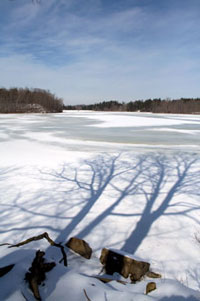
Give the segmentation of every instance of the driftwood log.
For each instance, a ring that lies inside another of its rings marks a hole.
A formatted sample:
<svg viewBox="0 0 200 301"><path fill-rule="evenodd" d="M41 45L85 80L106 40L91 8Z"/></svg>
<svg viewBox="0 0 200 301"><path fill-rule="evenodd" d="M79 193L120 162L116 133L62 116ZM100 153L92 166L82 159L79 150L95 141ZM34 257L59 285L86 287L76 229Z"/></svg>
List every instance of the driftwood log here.
<svg viewBox="0 0 200 301"><path fill-rule="evenodd" d="M39 251L36 252L36 255L32 263L32 265L29 269L29 272L26 273L25 278L25 279L29 284L30 289L31 289L36 300L41 300L41 299L38 286L39 285L46 279L45 273L48 272L56 265L55 262L47 263L44 258L45 252L39 250ZM59 260L60 264L63 261L64 266L67 266L67 256L63 245L56 243L50 238L47 232L44 232L44 233L37 236L32 237L19 243L12 245L14 244L6 243L0 244L0 246L3 246L8 245L10 249L11 248L15 247L19 247L34 241L45 239L49 242L50 245L60 248L60 249L62 253L62 257L60 261ZM0 269L0 276L2 276L9 272L13 267L15 265L9 265L11 266L4 267Z"/></svg>
<svg viewBox="0 0 200 301"><path fill-rule="evenodd" d="M129 284L129 282L127 281L125 281L117 279L105 277L97 275L98 276L92 276L95 278L99 280L104 283L108 283L112 281L115 281L124 285Z"/></svg>
<svg viewBox="0 0 200 301"><path fill-rule="evenodd" d="M83 292L84 290L84 294L87 300L90 301L92 300L88 297L86 290L84 288Z"/></svg>
<svg viewBox="0 0 200 301"><path fill-rule="evenodd" d="M60 244L54 242L49 236L47 232L44 232L44 233L37 236L32 237L28 239L14 245L8 243L2 244L0 246L7 245L9 245L9 248L18 247L19 247L26 244L31 243L29 242L40 240L44 238L48 241L50 245L60 248L61 251L63 256L61 260L59 262L61 263L63 261L64 266L67 266L67 256L64 249L64 248L65 247Z"/></svg>
<svg viewBox="0 0 200 301"><path fill-rule="evenodd" d="M25 279L29 284L30 289L31 289L36 300L41 300L41 299L38 286L39 285L46 279L45 273L48 272L56 266L55 262L47 263L46 263L44 258L45 252L38 250L30 268L29 267L29 272L26 273L25 278Z"/></svg>

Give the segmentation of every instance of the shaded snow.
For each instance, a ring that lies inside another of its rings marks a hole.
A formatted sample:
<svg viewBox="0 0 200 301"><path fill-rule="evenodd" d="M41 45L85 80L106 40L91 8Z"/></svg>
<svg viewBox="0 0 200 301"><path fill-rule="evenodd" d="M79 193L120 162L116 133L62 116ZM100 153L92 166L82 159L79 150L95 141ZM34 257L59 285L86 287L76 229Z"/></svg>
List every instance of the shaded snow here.
<svg viewBox="0 0 200 301"><path fill-rule="evenodd" d="M146 115L151 125L164 120L168 125L187 121L188 132L195 122L195 135L182 134L185 140L183 148L174 149L172 144L168 149L157 146L149 152L148 141L142 148L132 144L127 148L127 144L95 141L90 134L92 126L88 127L88 111L81 126L84 130L88 129L89 140L85 141L81 137L63 134L67 129L63 126L66 118L70 117L70 112L62 114L42 115L0 115L0 219L1 243L16 243L27 238L47 231L53 240L65 243L70 236L76 235L88 241L94 252L91 261L85 260L68 251L69 266L67 268L58 263L61 256L60 252L51 247L44 241L34 242L19 249L9 249L5 246L1 246L0 267L14 263L16 264L12 271L0 279L0 300L24 300L23 294L29 300L33 299L32 295L24 281L24 276L31 264L37 249L46 250L46 257L48 261L56 260L57 267L48 273L45 286L40 288L43 300L86 300L84 288L92 301L101 300L132 300L193 301L199 298L200 276L199 246L193 236L199 231L199 220L200 158L198 148L199 140L192 140L197 151L193 152L187 142L188 136L198 135L199 116L162 116ZM145 278L141 283L123 285L114 281L108 284L104 284L90 276L100 274L101 266L98 258L103 247L118 249L135 258L150 262L153 270L162 274L163 278L156 280L157 290L144 296L146 282L153 280ZM101 121L111 122L116 115L111 113L101 114ZM130 126L129 121L124 114L118 114L118 127L123 123ZM144 125L144 117L138 114L133 121ZM82 113L72 112L71 117L75 122ZM92 113L92 119L98 121L97 114ZM165 135L165 130L158 127L161 135ZM124 128L124 137L128 132Z"/></svg>

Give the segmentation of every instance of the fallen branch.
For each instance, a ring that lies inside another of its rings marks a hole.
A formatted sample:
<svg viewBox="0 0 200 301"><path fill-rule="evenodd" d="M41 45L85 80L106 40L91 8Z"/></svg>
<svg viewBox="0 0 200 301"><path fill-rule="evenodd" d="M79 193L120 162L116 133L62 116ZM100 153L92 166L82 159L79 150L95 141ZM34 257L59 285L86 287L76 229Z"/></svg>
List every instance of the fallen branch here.
<svg viewBox="0 0 200 301"><path fill-rule="evenodd" d="M112 281L115 281L124 285L129 284L127 281L120 280L116 279L108 278L100 276L92 276L95 278L103 282L104 283L108 283Z"/></svg>
<svg viewBox="0 0 200 301"><path fill-rule="evenodd" d="M10 244L2 244L5 245L9 245L9 247L7 248L19 247L26 244L31 243L29 242L40 240L44 238L48 241L50 245L60 248L62 253L63 257L59 262L64 262L64 266L67 266L67 257L64 248L61 244L55 243L49 236L47 232L44 232L44 233L37 236L32 237L26 240L14 245Z"/></svg>
<svg viewBox="0 0 200 301"><path fill-rule="evenodd" d="M88 296L85 289L83 289L85 295L87 300L90 301L92 300L88 297Z"/></svg>
<svg viewBox="0 0 200 301"><path fill-rule="evenodd" d="M43 252L39 250L39 251L36 252L36 255L32 263L32 265L29 269L29 273L28 271L25 276L25 280L29 283L29 286L33 293L36 300L41 300L41 299L38 286L39 285L46 279L45 273L48 272L56 266L55 262L47 263L43 261L45 261L44 258L45 252Z"/></svg>

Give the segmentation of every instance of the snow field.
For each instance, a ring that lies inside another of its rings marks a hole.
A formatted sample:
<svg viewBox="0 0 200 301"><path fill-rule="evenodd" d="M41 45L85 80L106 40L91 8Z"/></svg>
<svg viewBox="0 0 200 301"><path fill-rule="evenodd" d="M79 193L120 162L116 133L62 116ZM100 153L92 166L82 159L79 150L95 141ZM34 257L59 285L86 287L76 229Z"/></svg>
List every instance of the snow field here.
<svg viewBox="0 0 200 301"><path fill-rule="evenodd" d="M92 151L83 152L81 148L85 141L76 139L68 140L69 146L72 140L76 148L71 150L60 145L62 138L54 132L48 134L44 131L37 133L35 127L43 117L39 115L21 118L17 115L4 117L0 120L1 125L7 124L6 129L0 131L2 139L0 143L0 221L1 243L15 243L47 231L51 238L58 242L65 242L72 236L77 236L89 242L94 252L91 262L84 260L68 252L69 267L67 269L59 264L48 274L45 287L41 287L41 294L44 300L64 300L66 296L70 300L86 300L84 288L92 301L101 300L134 300L193 301L199 298L200 263L199 258L200 247L193 236L199 231L199 219L200 157L198 152L192 152L188 147L181 151L164 151L159 148L153 151L133 147L131 151L123 151L123 144L118 150L111 142L109 150L99 151L99 143L92 141L93 146ZM119 249L150 262L153 270L162 274L164 279L156 280L158 289L145 297L144 292L147 279L135 285L129 284L125 286L114 281L108 285L90 277L101 272L98 258L103 247ZM61 259L59 251L53 249L44 241L38 241L17 249L9 249L5 246L1 247L0 260L0 267L13 263L17 264L10 273L0 279L0 300L23 300L22 293L31 300L31 293L24 282L24 275L29 267L37 249L47 250L46 256L49 261ZM61 115L55 118L62 119L69 115ZM181 122L182 118L177 117L174 121ZM114 116L106 114L111 120ZM23 134L18 130L23 127ZM198 122L196 115L194 122Z"/></svg>

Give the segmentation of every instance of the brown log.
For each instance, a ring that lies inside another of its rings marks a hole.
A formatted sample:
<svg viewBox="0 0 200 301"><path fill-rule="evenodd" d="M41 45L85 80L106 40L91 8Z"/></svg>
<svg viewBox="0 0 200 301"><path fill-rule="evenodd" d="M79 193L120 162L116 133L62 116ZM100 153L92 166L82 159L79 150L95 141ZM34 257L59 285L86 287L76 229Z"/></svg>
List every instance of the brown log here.
<svg viewBox="0 0 200 301"><path fill-rule="evenodd" d="M112 281L115 281L124 285L128 284L128 282L121 280L109 278L104 277L100 276L94 276L95 278L100 280L101 281L105 283L108 283Z"/></svg>
<svg viewBox="0 0 200 301"><path fill-rule="evenodd" d="M67 258L64 248L65 247L60 244L55 243L49 236L47 232L44 232L44 233L37 236L32 237L28 239L14 245L9 244L5 244L10 246L7 248L19 247L29 243L33 241L35 241L40 240L44 238L48 241L50 245L60 248L62 253L63 257L60 261L61 262L63 261L65 266L67 266ZM5 245L4 243L3 245Z"/></svg>
<svg viewBox="0 0 200 301"><path fill-rule="evenodd" d="M41 299L38 286L39 285L46 279L45 273L48 272L56 266L55 262L47 263L44 262L44 257L45 253L39 250L39 251L36 252L36 255L34 259L30 268L29 267L29 272L26 273L25 278L25 279L29 284L30 289L31 289L36 300L41 300Z"/></svg>
<svg viewBox="0 0 200 301"><path fill-rule="evenodd" d="M87 300L90 301L92 300L88 297L88 296L85 289L83 289L85 295Z"/></svg>

